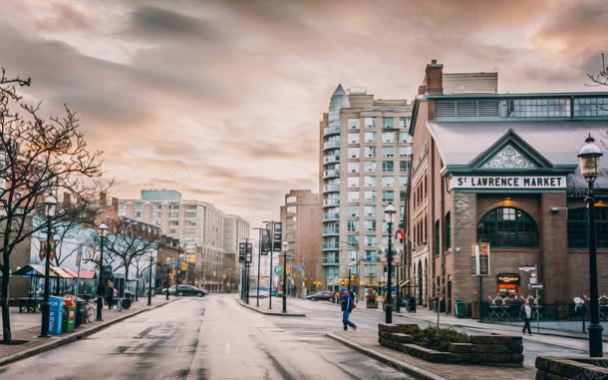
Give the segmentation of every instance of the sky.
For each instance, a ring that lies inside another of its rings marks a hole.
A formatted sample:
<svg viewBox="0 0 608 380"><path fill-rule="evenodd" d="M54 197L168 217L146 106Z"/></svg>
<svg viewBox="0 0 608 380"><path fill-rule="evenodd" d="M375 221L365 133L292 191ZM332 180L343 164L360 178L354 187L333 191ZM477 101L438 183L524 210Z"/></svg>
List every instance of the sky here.
<svg viewBox="0 0 608 380"><path fill-rule="evenodd" d="M413 99L423 77L425 65L433 58L444 64L444 72L499 71L499 92L600 91L590 86L585 74L600 71L600 52L608 52L608 1L561 0L464 0L394 1L174 0L170 1L64 0L4 0L0 2L0 65L11 75L32 78L32 87L24 90L26 101L40 102L47 113L60 113L64 102L77 112L92 148L104 150L104 176L116 180L111 194L120 198L139 198L139 189L170 188L182 191L184 198L210 201L225 212L241 215L255 225L263 220L278 219L283 196L291 189L318 189L319 122L328 106L331 94L340 82L346 88L362 88L382 99Z"/></svg>

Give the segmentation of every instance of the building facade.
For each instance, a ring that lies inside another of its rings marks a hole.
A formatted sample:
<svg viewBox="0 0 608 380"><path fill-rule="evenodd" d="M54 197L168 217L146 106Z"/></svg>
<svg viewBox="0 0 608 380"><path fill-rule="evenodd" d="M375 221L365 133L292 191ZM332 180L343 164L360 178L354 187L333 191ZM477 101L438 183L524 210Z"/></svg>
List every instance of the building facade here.
<svg viewBox="0 0 608 380"><path fill-rule="evenodd" d="M236 215L226 215L224 219L223 244L224 254L224 262L222 272L222 285L224 290L229 291L235 291L239 281L239 266L238 257L239 242L242 242L250 236L250 223Z"/></svg>
<svg viewBox="0 0 608 380"><path fill-rule="evenodd" d="M579 171L577 154L589 133L599 140L608 128L608 93L501 94L496 92L496 74L457 74L459 78L474 78L470 83L460 85L467 91L446 91L443 84L450 74L443 74L443 66L434 61L427 66L424 80L414 105L412 121L413 151L408 197L408 210L405 221L408 237L406 274L410 291L421 304L438 305L451 311L457 298L471 305L474 313L479 302L487 303L496 296L514 298L535 296L530 283L543 284L540 302L544 304L565 304L588 293L588 265L586 209L584 202L586 184ZM595 181L598 188L597 204L598 268L608 267L608 208L604 208L608 179L603 175ZM608 272L599 270L600 295L608 292ZM475 81L484 83L475 90Z"/></svg>
<svg viewBox="0 0 608 380"><path fill-rule="evenodd" d="M319 195L307 190L291 190L284 198L285 203L280 209L282 228L282 242L288 242L288 254L291 258L289 274L290 282L295 290L296 296L301 297L320 288L322 276L321 265L321 226L319 222L321 218L321 209L319 205Z"/></svg>
<svg viewBox="0 0 608 380"><path fill-rule="evenodd" d="M333 290L347 283L349 268L353 275L351 279L357 289L359 281L362 286L377 286L384 281L383 266L380 262L378 253L387 247L388 239L387 227L384 221L384 209L390 202L399 210L402 218L405 211L405 189L407 185L411 154L411 138L409 131L412 106L405 100L381 100L363 91L351 91L347 93L340 84L332 95L328 111L320 123L320 146L319 177L322 212L323 259L322 264L324 271L323 286Z"/></svg>

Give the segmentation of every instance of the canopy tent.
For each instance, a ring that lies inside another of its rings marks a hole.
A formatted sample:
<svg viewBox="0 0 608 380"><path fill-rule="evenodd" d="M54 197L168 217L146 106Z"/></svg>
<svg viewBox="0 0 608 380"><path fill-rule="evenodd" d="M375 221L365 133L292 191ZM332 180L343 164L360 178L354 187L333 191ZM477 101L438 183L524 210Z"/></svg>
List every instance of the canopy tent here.
<svg viewBox="0 0 608 380"><path fill-rule="evenodd" d="M70 279L74 277L68 273L63 269L61 267L51 266L51 270L56 273L57 276L64 279Z"/></svg>

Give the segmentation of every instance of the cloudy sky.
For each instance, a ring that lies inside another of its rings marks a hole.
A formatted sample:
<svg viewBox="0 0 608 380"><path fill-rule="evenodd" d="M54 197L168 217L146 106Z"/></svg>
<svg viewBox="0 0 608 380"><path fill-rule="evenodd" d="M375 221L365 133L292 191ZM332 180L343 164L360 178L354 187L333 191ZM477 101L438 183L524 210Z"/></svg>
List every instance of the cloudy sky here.
<svg viewBox="0 0 608 380"><path fill-rule="evenodd" d="M32 77L32 87L27 90L27 100L43 100L44 109L54 112L66 102L78 112L92 146L104 150L106 175L117 180L112 193L122 198L137 198L141 188L178 188L187 198L211 201L227 212L242 214L254 223L276 217L284 193L293 188L317 189L318 123L338 82L347 87L364 87L379 98L412 98L422 78L425 64L434 58L445 64L445 72L500 70L499 88L502 92L599 90L587 87L586 73L599 70L599 52L608 50L608 1L459 0L395 1L174 0L170 1L64 0L3 0L0 4L0 64L12 74Z"/></svg>

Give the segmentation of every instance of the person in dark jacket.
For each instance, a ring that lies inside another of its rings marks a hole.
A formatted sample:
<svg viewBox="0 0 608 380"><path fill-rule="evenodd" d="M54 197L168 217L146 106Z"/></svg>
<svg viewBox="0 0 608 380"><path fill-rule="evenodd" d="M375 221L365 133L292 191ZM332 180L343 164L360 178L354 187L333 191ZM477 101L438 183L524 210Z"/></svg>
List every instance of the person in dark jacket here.
<svg viewBox="0 0 608 380"><path fill-rule="evenodd" d="M525 300L521 307L520 312L520 316L524 322L524 326L521 333L525 334L527 329L529 335L532 335L531 331L530 322L532 315L532 310L528 299L525 299Z"/></svg>
<svg viewBox="0 0 608 380"><path fill-rule="evenodd" d="M341 293L342 297L341 299L342 321L344 330L347 330L349 326L356 330L357 326L349 320L350 315L352 311L355 306L353 299L347 291L346 289L341 289Z"/></svg>

